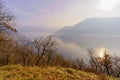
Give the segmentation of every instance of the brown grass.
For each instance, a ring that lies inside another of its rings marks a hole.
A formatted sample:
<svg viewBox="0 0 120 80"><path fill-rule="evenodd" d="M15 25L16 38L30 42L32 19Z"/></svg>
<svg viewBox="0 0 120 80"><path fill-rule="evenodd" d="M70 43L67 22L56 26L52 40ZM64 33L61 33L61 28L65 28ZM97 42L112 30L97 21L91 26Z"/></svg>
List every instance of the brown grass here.
<svg viewBox="0 0 120 80"><path fill-rule="evenodd" d="M120 79L116 79L111 77L102 76L104 77L100 76L98 76L94 74L82 71L78 71L70 68L54 67L50 67L46 66L47 67L43 66L45 67L35 67L37 66L33 67L24 67L20 65L10 65L6 66L0 67L0 80L120 80Z"/></svg>

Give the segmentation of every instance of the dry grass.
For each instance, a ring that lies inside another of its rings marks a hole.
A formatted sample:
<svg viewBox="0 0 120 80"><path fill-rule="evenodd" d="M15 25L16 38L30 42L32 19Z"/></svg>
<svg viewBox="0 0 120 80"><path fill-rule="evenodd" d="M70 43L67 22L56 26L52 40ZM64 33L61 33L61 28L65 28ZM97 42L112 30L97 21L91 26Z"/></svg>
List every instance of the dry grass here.
<svg viewBox="0 0 120 80"><path fill-rule="evenodd" d="M24 67L20 65L10 65L6 66L0 67L0 80L118 80L120 79L116 79L111 77L107 77L103 76L105 77L94 75L96 74L88 73L83 71L79 71L69 68L53 67L39 67L41 68L37 67Z"/></svg>

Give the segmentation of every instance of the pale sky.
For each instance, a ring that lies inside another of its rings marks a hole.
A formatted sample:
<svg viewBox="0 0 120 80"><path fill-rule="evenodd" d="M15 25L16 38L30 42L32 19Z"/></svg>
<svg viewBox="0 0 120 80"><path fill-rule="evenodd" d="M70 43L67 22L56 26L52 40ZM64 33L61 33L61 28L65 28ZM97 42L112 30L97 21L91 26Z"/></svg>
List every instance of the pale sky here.
<svg viewBox="0 0 120 80"><path fill-rule="evenodd" d="M37 34L41 32L49 33L53 33L61 28L65 26L70 26L74 25L87 18L96 17L120 17L120 0L3 0L5 3L7 8L9 8L12 13L16 16L17 24L18 29L20 29L20 31L24 32L27 34L32 33Z"/></svg>

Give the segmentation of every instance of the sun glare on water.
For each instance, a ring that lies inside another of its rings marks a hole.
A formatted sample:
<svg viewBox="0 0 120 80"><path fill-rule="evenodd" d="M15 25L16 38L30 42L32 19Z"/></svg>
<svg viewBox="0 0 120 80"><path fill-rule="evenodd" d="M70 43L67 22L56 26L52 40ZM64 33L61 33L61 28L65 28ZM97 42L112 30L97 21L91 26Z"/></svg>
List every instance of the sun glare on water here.
<svg viewBox="0 0 120 80"><path fill-rule="evenodd" d="M105 48L101 48L99 52L99 57L102 58L104 57L105 52Z"/></svg>
<svg viewBox="0 0 120 80"><path fill-rule="evenodd" d="M98 9L105 10L110 10L115 7L120 3L120 0L101 0L99 5L98 8Z"/></svg>

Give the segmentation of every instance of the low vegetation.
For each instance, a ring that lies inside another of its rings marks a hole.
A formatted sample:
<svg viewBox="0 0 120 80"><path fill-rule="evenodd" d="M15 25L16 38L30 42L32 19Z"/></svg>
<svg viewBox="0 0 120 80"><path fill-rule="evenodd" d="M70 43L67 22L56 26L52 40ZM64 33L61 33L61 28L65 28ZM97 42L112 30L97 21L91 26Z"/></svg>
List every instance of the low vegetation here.
<svg viewBox="0 0 120 80"><path fill-rule="evenodd" d="M20 65L10 65L6 66L0 67L0 80L120 80L112 77L109 77L100 75L96 75L92 73L81 71L70 68L54 67L50 67L46 66L36 67L37 66L32 67L24 66L24 67Z"/></svg>

